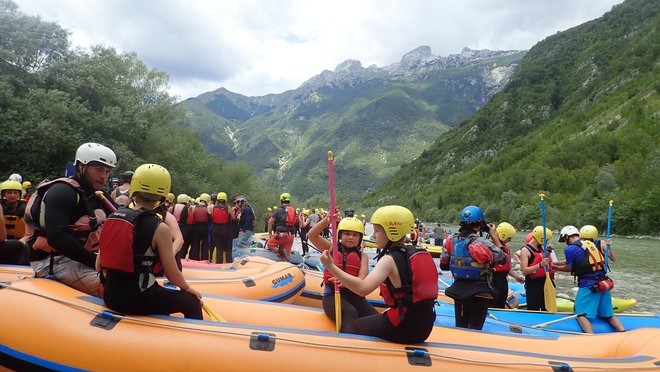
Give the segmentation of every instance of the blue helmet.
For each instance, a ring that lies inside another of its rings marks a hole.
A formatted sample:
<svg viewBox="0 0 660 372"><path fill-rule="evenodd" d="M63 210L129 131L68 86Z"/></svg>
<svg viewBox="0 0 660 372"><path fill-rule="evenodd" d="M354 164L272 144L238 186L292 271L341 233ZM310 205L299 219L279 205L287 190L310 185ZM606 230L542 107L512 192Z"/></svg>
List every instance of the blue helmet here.
<svg viewBox="0 0 660 372"><path fill-rule="evenodd" d="M484 220L484 216L483 212L479 207L473 206L466 206L462 211L460 217L460 223L472 223L482 221Z"/></svg>

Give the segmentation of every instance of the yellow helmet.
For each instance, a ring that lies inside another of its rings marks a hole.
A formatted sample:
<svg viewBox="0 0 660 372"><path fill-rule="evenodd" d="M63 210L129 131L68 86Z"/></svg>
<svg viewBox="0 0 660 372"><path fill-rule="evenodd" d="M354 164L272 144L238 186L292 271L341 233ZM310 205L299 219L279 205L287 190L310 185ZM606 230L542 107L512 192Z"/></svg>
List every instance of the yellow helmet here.
<svg viewBox="0 0 660 372"><path fill-rule="evenodd" d="M171 183L171 178L169 172L162 166L155 164L143 164L136 169L133 175L130 185L130 196L132 197L135 192L157 195L164 198L167 197L170 191Z"/></svg>
<svg viewBox="0 0 660 372"><path fill-rule="evenodd" d="M268 212L272 212L272 208L270 207L268 207L267 210Z"/></svg>
<svg viewBox="0 0 660 372"><path fill-rule="evenodd" d="M23 189L26 189L32 186L31 182L29 181L24 181L22 184Z"/></svg>
<svg viewBox="0 0 660 372"><path fill-rule="evenodd" d="M596 239L598 235L598 231L596 227L592 225L585 225L580 229L579 234L580 238L588 239L592 239L594 240Z"/></svg>
<svg viewBox="0 0 660 372"><path fill-rule="evenodd" d="M364 214L361 215L362 218L366 218L366 215Z"/></svg>
<svg viewBox="0 0 660 372"><path fill-rule="evenodd" d="M413 231L415 224L415 220L411 211L404 207L396 205L392 205L382 207L376 210L371 217L370 222L375 225L379 225L383 227L389 240L395 242L400 240Z"/></svg>
<svg viewBox="0 0 660 372"><path fill-rule="evenodd" d="M219 192L217 195L217 200L220 201L227 201L227 194L224 192Z"/></svg>
<svg viewBox="0 0 660 372"><path fill-rule="evenodd" d="M278 208L277 204L276 206L275 204L272 209L275 210Z"/></svg>
<svg viewBox="0 0 660 372"><path fill-rule="evenodd" d="M532 231L532 235L539 244L543 244L543 227L541 226L536 226ZM546 238L549 242L552 238L552 231L548 228L546 227L545 232L546 230Z"/></svg>
<svg viewBox="0 0 660 372"><path fill-rule="evenodd" d="M200 198L198 197L194 199L193 198L193 203L195 204L199 204L200 202Z"/></svg>
<svg viewBox="0 0 660 372"><path fill-rule="evenodd" d="M8 180L4 182L3 182L0 188L0 193L1 191L10 190L23 191L23 188L20 182L12 180Z"/></svg>
<svg viewBox="0 0 660 372"><path fill-rule="evenodd" d="M199 198L200 201L203 201L207 203L208 205L211 201L211 196L207 193L202 193Z"/></svg>
<svg viewBox="0 0 660 372"><path fill-rule="evenodd" d="M175 196L173 193L168 193L167 198L166 196L166 201L170 203L173 203L174 202Z"/></svg>
<svg viewBox="0 0 660 372"><path fill-rule="evenodd" d="M503 222L498 225L496 229L501 240L505 240L509 238L513 239L514 238L516 233L516 229L510 224L506 222Z"/></svg>
<svg viewBox="0 0 660 372"><path fill-rule="evenodd" d="M341 235L341 231L350 231L357 232L364 235L364 226L360 220L356 218L352 217L341 218L337 228L339 236Z"/></svg>
<svg viewBox="0 0 660 372"><path fill-rule="evenodd" d="M182 203L184 204L189 202L191 197L186 194L179 194L177 197L177 203Z"/></svg>
<svg viewBox="0 0 660 372"><path fill-rule="evenodd" d="M288 193L282 193L280 196L279 200L282 202L290 202L291 200L291 195Z"/></svg>
<svg viewBox="0 0 660 372"><path fill-rule="evenodd" d="M301 213L308 216L310 214L310 210L308 209L304 209Z"/></svg>

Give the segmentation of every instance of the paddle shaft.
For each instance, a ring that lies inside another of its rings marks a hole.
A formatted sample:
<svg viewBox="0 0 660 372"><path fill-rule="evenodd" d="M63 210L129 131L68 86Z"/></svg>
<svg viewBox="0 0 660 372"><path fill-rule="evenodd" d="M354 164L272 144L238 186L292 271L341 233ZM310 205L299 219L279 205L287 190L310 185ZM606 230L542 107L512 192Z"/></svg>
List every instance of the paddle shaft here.
<svg viewBox="0 0 660 372"><path fill-rule="evenodd" d="M609 203L608 214L607 229L606 238L608 242L610 241L610 236L611 224L613 208L613 200L610 200ZM605 267L606 271L609 271L608 259L609 255L610 245L609 243L606 245L605 260Z"/></svg>
<svg viewBox="0 0 660 372"><path fill-rule="evenodd" d="M334 159L332 151L328 151L329 188L330 202L330 226L332 234L332 246L333 258L335 262L339 262L338 242L337 229L337 225L335 220L336 210L335 190L334 183ZM335 307L336 329L338 333L341 326L341 301L339 284L335 281L334 285L335 297Z"/></svg>
<svg viewBox="0 0 660 372"><path fill-rule="evenodd" d="M530 326L532 328L540 328L567 320L575 318L586 315L586 313L582 313L578 314L573 314L569 316L564 317L550 321Z"/></svg>
<svg viewBox="0 0 660 372"><path fill-rule="evenodd" d="M95 194L95 196L99 198L103 203L105 206L111 213L116 211L116 207L107 199L102 191L96 191Z"/></svg>
<svg viewBox="0 0 660 372"><path fill-rule="evenodd" d="M210 316L213 321L227 323L228 321L224 318L219 315L212 310L208 305L204 304L203 303L202 307L205 312Z"/></svg>
<svg viewBox="0 0 660 372"><path fill-rule="evenodd" d="M544 286L544 299L545 307L549 312L554 313L557 311L556 298L556 294L555 290L554 285L550 276L549 264L545 265L546 278ZM546 217L545 207L544 194L539 194L541 201L542 224L543 236L544 257L547 258L548 257L547 248Z"/></svg>

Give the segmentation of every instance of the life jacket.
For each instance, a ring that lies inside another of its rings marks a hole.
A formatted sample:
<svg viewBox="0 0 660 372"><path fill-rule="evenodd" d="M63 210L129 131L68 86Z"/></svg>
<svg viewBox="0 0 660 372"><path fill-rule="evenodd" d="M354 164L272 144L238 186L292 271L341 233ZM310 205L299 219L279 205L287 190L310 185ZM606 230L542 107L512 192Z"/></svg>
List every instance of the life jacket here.
<svg viewBox="0 0 660 372"><path fill-rule="evenodd" d="M511 269L511 257L509 248L505 245L503 245L502 248L507 257L507 263L505 264L495 264L494 267L494 271L499 272L506 272L508 273Z"/></svg>
<svg viewBox="0 0 660 372"><path fill-rule="evenodd" d="M574 263L572 270L573 275L580 277L589 274L605 274L605 261L604 256L600 249L592 242L588 240L579 240L573 244L580 247L586 254L580 261Z"/></svg>
<svg viewBox="0 0 660 372"><path fill-rule="evenodd" d="M478 241L473 237L460 237L456 235L451 241L452 246L449 266L455 280L482 281L487 280L493 258L492 253L484 244Z"/></svg>
<svg viewBox="0 0 660 372"><path fill-rule="evenodd" d="M286 214L278 214L275 223L275 227L276 231L294 231L295 219L296 215L295 214L295 208L290 205L285 206L281 208L285 208Z"/></svg>
<svg viewBox="0 0 660 372"><path fill-rule="evenodd" d="M130 201L130 187L125 191L121 191L121 189L122 188L118 187L113 192L115 199L119 197L120 196L125 196L129 198Z"/></svg>
<svg viewBox="0 0 660 372"><path fill-rule="evenodd" d="M15 209L10 209L10 205L4 201L2 201L2 206L4 218L4 223L7 236L7 239L19 239L25 236L25 223L23 218L25 213L27 203L23 200L18 200L17 205Z"/></svg>
<svg viewBox="0 0 660 372"><path fill-rule="evenodd" d="M212 220L214 224L226 224L230 222L230 213L229 215L227 208L227 204L223 205L225 206L215 205L213 209Z"/></svg>
<svg viewBox="0 0 660 372"><path fill-rule="evenodd" d="M104 232L101 236L99 255L102 269L117 270L129 273L140 273L140 288L144 290L152 286L155 282L155 273L160 272L162 267L157 250L150 246L157 227L162 221L153 210L122 208L112 213L106 222L104 228Z"/></svg>
<svg viewBox="0 0 660 372"><path fill-rule="evenodd" d="M87 215L81 217L72 224L68 226L68 230L79 240L84 247L90 251L94 252L98 251L98 244L101 232L102 225L106 218L106 214L104 210L99 208L94 209L91 205L89 198L94 196L85 196L85 192L81 189L80 185L76 180L69 178L60 178L55 180L40 183L37 187L36 191L32 194L26 206L24 219L26 223L34 227L34 240L32 243L32 249L41 250L50 253L56 252L56 249L48 244L46 235L45 214L41 213L45 206L44 199L51 186L57 183L64 183L74 188L77 194L77 202L83 202L87 211Z"/></svg>
<svg viewBox="0 0 660 372"><path fill-rule="evenodd" d="M356 248L348 249L350 248L345 248L339 243L338 248L340 255L332 255L335 265L340 268L345 272L353 276L358 277L361 265L361 251ZM326 285L330 282L327 280L333 276L326 267L324 274L323 281Z"/></svg>
<svg viewBox="0 0 660 372"><path fill-rule="evenodd" d="M419 304L432 303L438 298L438 271L431 255L426 250L413 246L404 246L398 245L382 251L381 255L388 254L394 259L401 281L401 287L396 289L388 278L380 286L380 293L384 301L391 309L386 313L391 323L396 327L403 320L408 307Z"/></svg>
<svg viewBox="0 0 660 372"><path fill-rule="evenodd" d="M177 203L174 207L172 213L178 223L182 222L181 219L182 212L186 209L186 204L182 203Z"/></svg>
<svg viewBox="0 0 660 372"><path fill-rule="evenodd" d="M188 213L185 222L188 225L192 225L194 222L194 215L192 212L191 208L186 208L188 209Z"/></svg>
<svg viewBox="0 0 660 372"><path fill-rule="evenodd" d="M199 205L194 208L192 215L193 213L193 220L195 224L200 223L208 223L209 219L207 206L205 205Z"/></svg>
<svg viewBox="0 0 660 372"><path fill-rule="evenodd" d="M541 263L544 257L544 250L540 247L536 249L528 243L522 248L528 250L531 255L528 261L528 267ZM546 275L545 269L542 265L541 267L531 274L526 276L527 279L535 279L544 278ZM550 272L551 274L551 265L549 265Z"/></svg>

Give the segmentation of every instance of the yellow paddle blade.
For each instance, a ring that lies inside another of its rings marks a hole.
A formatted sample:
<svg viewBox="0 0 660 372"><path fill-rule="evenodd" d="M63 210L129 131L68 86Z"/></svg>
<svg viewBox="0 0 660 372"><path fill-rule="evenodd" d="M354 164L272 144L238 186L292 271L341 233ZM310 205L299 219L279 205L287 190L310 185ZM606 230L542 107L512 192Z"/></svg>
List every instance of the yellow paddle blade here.
<svg viewBox="0 0 660 372"><path fill-rule="evenodd" d="M548 312L555 313L557 312L557 308L555 288L550 277L548 272L546 272L546 278L544 286L544 294L545 306Z"/></svg>
<svg viewBox="0 0 660 372"><path fill-rule="evenodd" d="M339 332L341 328L342 317L341 316L341 297L339 292L335 292L335 304L336 324L336 332Z"/></svg>
<svg viewBox="0 0 660 372"><path fill-rule="evenodd" d="M208 305L204 304L202 307L205 312L210 316L212 320L218 322L222 322L227 323L228 321L224 318L222 317L218 314L213 311Z"/></svg>

